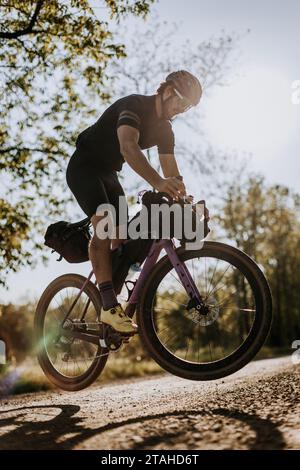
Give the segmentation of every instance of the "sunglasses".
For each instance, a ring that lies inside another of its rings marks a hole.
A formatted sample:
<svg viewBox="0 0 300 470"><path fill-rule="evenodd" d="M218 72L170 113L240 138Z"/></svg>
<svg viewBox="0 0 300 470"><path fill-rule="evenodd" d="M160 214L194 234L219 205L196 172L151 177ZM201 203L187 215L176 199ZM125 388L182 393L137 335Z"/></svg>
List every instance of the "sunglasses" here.
<svg viewBox="0 0 300 470"><path fill-rule="evenodd" d="M182 112L186 112L188 110L193 107L193 106L189 100L185 97L175 88L173 88L175 94L180 98L181 102L181 108Z"/></svg>

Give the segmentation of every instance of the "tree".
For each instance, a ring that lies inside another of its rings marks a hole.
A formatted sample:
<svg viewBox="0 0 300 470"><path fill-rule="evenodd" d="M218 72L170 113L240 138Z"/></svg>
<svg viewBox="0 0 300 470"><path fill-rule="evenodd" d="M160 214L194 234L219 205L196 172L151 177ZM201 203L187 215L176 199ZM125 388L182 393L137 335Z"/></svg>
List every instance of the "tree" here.
<svg viewBox="0 0 300 470"><path fill-rule="evenodd" d="M28 303L20 306L15 306L11 304L5 305L0 305L0 337L5 341L6 347L7 358L9 362L21 362L33 350L33 319L35 307L33 304Z"/></svg>
<svg viewBox="0 0 300 470"><path fill-rule="evenodd" d="M4 283L5 274L11 270L16 271L21 264L31 263L33 259L32 253L41 247L38 232L44 231L45 220L61 213L66 199L62 178L66 164L65 159L70 156L78 128L87 125L110 95L110 79L106 68L112 59L120 59L126 55L124 45L116 41L108 23L97 19L87 0L0 0L0 88L0 167L1 171L0 208L1 217L0 230L0 260L3 277L0 282ZM145 16L154 0L104 0L104 5L112 17L119 22L128 15Z"/></svg>
<svg viewBox="0 0 300 470"><path fill-rule="evenodd" d="M300 203L300 196L286 187L278 185L267 186L262 176L251 176L243 185L237 182L229 187L224 202L219 218L220 225L224 230L227 239L231 240L235 245L255 259L261 266L269 282L273 297L273 307L274 319L269 341L270 346L283 346L290 348L293 340L300 337L300 323L299 308L300 296L299 292L300 276L300 219L299 215Z"/></svg>

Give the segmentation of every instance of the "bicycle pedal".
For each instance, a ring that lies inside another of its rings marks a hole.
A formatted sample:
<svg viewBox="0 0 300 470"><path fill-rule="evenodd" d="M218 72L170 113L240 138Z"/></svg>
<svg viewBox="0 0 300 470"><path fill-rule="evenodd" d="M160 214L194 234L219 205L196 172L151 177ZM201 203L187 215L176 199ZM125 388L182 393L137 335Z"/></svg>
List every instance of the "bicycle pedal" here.
<svg viewBox="0 0 300 470"><path fill-rule="evenodd" d="M122 339L125 340L126 338L130 338L129 339L133 337L134 335L138 334L138 330L130 333L121 333L121 332L119 333Z"/></svg>
<svg viewBox="0 0 300 470"><path fill-rule="evenodd" d="M108 325L106 325L103 332L103 340L105 345L108 349L112 351L116 351L121 347L123 342L120 333L115 330L115 329Z"/></svg>
<svg viewBox="0 0 300 470"><path fill-rule="evenodd" d="M128 344L131 341L135 334L131 334L131 335L122 336L122 341L124 344Z"/></svg>

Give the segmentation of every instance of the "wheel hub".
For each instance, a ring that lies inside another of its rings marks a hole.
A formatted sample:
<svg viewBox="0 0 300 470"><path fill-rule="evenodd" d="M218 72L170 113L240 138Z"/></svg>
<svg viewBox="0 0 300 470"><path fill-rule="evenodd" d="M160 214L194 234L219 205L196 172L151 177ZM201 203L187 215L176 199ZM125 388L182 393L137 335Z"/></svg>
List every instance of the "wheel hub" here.
<svg viewBox="0 0 300 470"><path fill-rule="evenodd" d="M199 304L193 299L190 301L187 307L189 317L193 322L202 326L206 326L210 325L215 322L219 315L219 307L217 306L217 302L215 298L210 298L210 304L204 303Z"/></svg>

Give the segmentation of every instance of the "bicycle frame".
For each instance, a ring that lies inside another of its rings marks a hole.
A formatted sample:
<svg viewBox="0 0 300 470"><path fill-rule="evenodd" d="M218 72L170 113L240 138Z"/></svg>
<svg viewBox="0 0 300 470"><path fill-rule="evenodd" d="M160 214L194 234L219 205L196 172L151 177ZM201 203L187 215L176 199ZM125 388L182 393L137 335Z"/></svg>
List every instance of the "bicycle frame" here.
<svg viewBox="0 0 300 470"><path fill-rule="evenodd" d="M151 271L152 271L159 257L161 250L164 249L179 277L180 281L191 299L195 300L196 308L202 305L203 300L193 279L189 271L184 262L180 260L176 251L174 243L172 240L159 240L157 241L153 241L150 251L145 261L141 272L131 293L125 312L129 315L134 312L137 303ZM95 335L95 331L87 330L85 332L72 330L66 333L74 338L81 339L95 344L99 344L99 336ZM61 324L65 335L66 331L63 326L84 289L85 286L90 280L94 274L92 270L75 299ZM84 312L86 313L90 300L84 308ZM81 320L83 320L84 315L83 313Z"/></svg>
<svg viewBox="0 0 300 470"><path fill-rule="evenodd" d="M138 279L130 296L126 310L126 314L131 311L132 305L136 305L147 280L156 263L162 249L164 249L177 273L180 280L183 286L190 297L196 300L197 304L201 304L203 300L193 280L191 275L184 262L181 261L176 252L174 242L171 240L160 240L153 242L152 246L144 264L142 270Z"/></svg>

